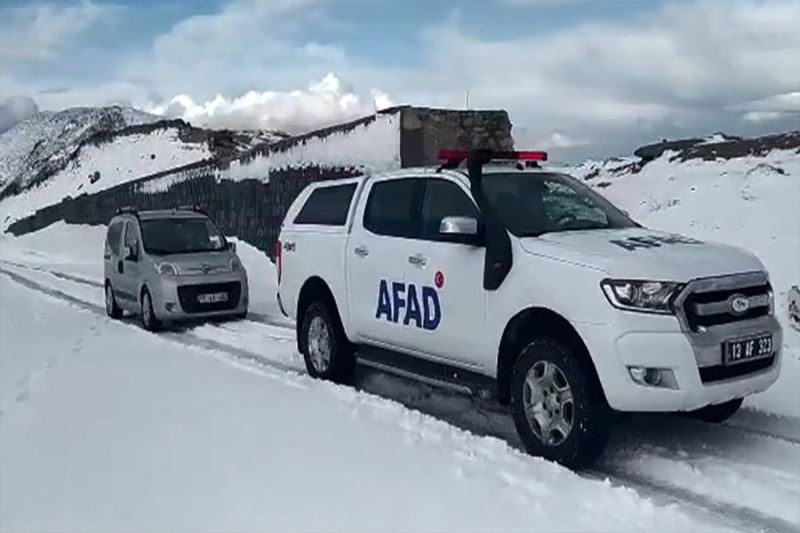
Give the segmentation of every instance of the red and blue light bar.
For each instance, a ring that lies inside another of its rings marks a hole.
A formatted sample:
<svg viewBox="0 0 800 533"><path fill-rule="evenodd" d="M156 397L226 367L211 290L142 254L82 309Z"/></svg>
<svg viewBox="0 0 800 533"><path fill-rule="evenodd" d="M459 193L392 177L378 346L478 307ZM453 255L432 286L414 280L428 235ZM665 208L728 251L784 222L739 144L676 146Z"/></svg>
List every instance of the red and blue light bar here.
<svg viewBox="0 0 800 533"><path fill-rule="evenodd" d="M548 154L543 151L489 151L485 154L492 160L505 160L528 161L548 161ZM438 152L438 159L448 161L468 159L469 151L464 150L443 149Z"/></svg>

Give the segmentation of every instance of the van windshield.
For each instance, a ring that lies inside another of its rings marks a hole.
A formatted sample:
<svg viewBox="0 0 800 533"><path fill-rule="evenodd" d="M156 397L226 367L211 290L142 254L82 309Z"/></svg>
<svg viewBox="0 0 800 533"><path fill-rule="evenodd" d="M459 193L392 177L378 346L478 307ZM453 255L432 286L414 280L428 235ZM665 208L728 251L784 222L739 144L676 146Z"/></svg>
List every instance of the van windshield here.
<svg viewBox="0 0 800 533"><path fill-rule="evenodd" d="M201 218L163 218L165 219L142 220L141 224L143 244L147 253L158 255L215 251L227 249L227 243L221 232L210 220Z"/></svg>
<svg viewBox="0 0 800 533"><path fill-rule="evenodd" d="M538 236L546 233L600 229L611 229L637 227L637 223L599 194L567 175L552 173L518 173L507 173L487 174L482 181L482 187L487 200L506 225L510 232L519 237Z"/></svg>

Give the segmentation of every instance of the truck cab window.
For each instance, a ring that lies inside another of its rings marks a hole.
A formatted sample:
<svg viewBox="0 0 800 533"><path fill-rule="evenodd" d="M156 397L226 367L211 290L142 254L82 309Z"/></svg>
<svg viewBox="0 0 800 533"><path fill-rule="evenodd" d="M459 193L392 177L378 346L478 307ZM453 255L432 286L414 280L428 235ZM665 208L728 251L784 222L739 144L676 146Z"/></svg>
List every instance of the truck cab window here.
<svg viewBox="0 0 800 533"><path fill-rule="evenodd" d="M421 238L428 240L439 240L439 232L441 220L446 217L453 216L479 218L479 212L474 203L456 183L442 179L427 179L425 189L425 194L422 207L422 225Z"/></svg>
<svg viewBox="0 0 800 533"><path fill-rule="evenodd" d="M399 179L376 182L372 187L365 212L364 221L364 227L373 233L380 235L410 238L416 238L418 234L417 197L418 187L421 181L417 179Z"/></svg>

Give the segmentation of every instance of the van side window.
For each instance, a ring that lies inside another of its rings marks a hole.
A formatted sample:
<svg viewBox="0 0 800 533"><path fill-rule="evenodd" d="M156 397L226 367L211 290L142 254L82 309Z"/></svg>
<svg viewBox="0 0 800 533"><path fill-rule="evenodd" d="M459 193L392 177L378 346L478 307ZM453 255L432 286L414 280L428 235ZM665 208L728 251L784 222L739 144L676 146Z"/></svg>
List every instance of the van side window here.
<svg viewBox="0 0 800 533"><path fill-rule="evenodd" d="M372 186L364 215L364 227L373 233L380 235L409 238L417 238L419 226L418 207L418 193L421 179L396 179L377 182Z"/></svg>
<svg viewBox="0 0 800 533"><path fill-rule="evenodd" d="M356 183L349 184L321 187L314 190L309 197L294 220L294 224L305 224L343 226L346 222L351 202L356 188Z"/></svg>
<svg viewBox="0 0 800 533"><path fill-rule="evenodd" d="M474 203L456 183L442 179L427 179L422 209L422 227L421 238L427 240L439 240L439 232L441 220L446 217L453 216L479 218L479 212Z"/></svg>
<svg viewBox="0 0 800 533"><path fill-rule="evenodd" d="M126 227L124 241L124 247L132 247L138 252L138 237L136 228L134 222L127 222Z"/></svg>
<svg viewBox="0 0 800 533"><path fill-rule="evenodd" d="M104 254L106 258L108 258L115 254L119 253L121 236L124 222L118 221L111 224L108 229L105 244L105 250Z"/></svg>

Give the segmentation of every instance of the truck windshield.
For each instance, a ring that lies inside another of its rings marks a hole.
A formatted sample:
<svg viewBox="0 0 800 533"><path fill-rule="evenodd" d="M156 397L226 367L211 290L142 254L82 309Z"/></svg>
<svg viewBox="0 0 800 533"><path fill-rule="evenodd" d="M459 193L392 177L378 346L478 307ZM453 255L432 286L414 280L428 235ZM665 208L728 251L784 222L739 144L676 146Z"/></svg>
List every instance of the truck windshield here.
<svg viewBox="0 0 800 533"><path fill-rule="evenodd" d="M572 231L637 227L638 224L596 192L567 175L552 173L533 173L517 172L509 173L486 174L482 182L483 191L489 203L504 222L511 233L519 237L538 236L546 233Z"/></svg>
<svg viewBox="0 0 800 533"><path fill-rule="evenodd" d="M150 254L160 255L197 252L218 251L226 249L227 245L225 238L215 225L209 219L197 218L163 218L165 219L142 220L141 225L144 249Z"/></svg>

